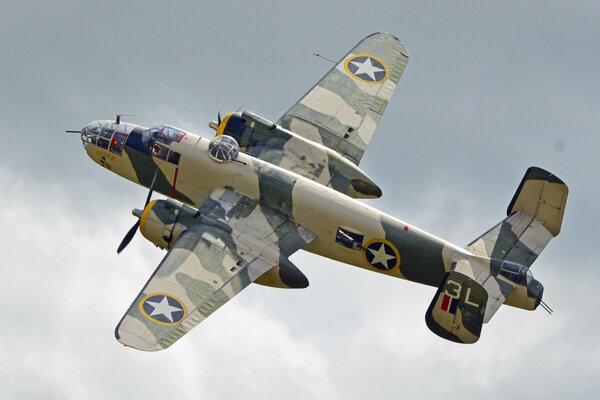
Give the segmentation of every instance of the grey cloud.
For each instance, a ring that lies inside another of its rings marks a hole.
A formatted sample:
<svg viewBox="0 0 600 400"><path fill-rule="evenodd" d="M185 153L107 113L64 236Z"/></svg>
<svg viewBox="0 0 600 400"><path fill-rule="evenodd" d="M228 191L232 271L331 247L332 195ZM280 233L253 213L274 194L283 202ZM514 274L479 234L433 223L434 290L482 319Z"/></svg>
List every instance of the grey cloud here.
<svg viewBox="0 0 600 400"><path fill-rule="evenodd" d="M285 6L280 3L110 2L4 2L0 15L0 128L4 151L0 162L4 291L0 311L5 318L0 334L0 398L229 398L233 397L346 398L440 397L450 392L461 398L506 397L527 391L532 398L588 398L595 393L595 378L600 370L595 312L600 304L596 297L599 179L597 157L599 121L598 106L600 58L597 49L599 7L596 2L410 3L354 1L332 4L310 1ZM122 111L137 115L129 120L147 126L165 122L207 135L212 134L206 126L220 108L222 113L241 106L275 120L330 67L310 54L316 51L336 59L367 33L380 30L393 32L406 43L412 58L361 165L383 189L383 199L369 203L450 241L465 244L501 219L526 167L537 164L554 172L569 185L571 192L561 235L549 245L532 269L546 287L545 298L557 312L552 316L504 308L484 330L479 344L457 347L434 336L426 328L423 315L434 293L433 289L353 269L305 253L293 258L312 283L306 291L290 292L252 286L166 353L146 354L123 348L113 338L112 329L163 255L139 235L119 258L114 249L134 220L129 211L144 201L145 191L90 163L77 137L61 133ZM556 140L565 143L562 152L555 149Z"/></svg>

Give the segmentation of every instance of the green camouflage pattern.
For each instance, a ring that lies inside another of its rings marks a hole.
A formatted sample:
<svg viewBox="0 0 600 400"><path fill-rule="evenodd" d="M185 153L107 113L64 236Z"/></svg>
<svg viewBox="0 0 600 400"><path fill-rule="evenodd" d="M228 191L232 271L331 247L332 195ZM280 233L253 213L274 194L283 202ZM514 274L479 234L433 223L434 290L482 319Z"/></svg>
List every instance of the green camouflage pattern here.
<svg viewBox="0 0 600 400"><path fill-rule="evenodd" d="M507 210L508 217L490 230L467 246L468 250L476 254L492 258L513 261L528 267L532 264L551 239L559 234L568 195L568 189L564 182L552 174L538 167L531 167L526 172Z"/></svg>
<svg viewBox="0 0 600 400"><path fill-rule="evenodd" d="M125 345L144 350L165 349L252 282L279 288L304 288L309 281L288 257L301 249L363 269L440 288L427 314L428 327L443 338L471 344L479 337L482 323L488 322L502 303L533 311L541 301L544 287L530 275L529 267L551 238L559 234L568 191L563 182L542 168L530 168L509 207L509 217L464 248L446 241L356 199L356 197L378 197L382 192L357 166L408 60L406 48L392 35L381 33L365 38L276 124L248 111L228 114L220 123L210 123L217 131L217 137L210 139L173 127L163 125L149 129L121 122L94 121L81 130L86 152L99 165L131 181L152 189L170 198L153 202L133 213L140 218L140 230L147 240L169 251L117 327L116 336ZM451 291L450 275L478 299L464 298L467 309L457 307L453 316L446 315L449 302L442 297ZM468 310L468 301L479 305L476 314Z"/></svg>
<svg viewBox="0 0 600 400"><path fill-rule="evenodd" d="M314 235L279 213L261 206L256 202L228 188L215 190L205 203L200 213L173 201L156 201L149 204L142 214L141 231L149 240L169 248L169 251L117 327L115 333L119 341L128 346L147 351L161 350L171 345L251 283L276 266L292 264L287 257L314 239ZM169 304L159 310L164 314L150 314L144 311L145 299L160 297ZM178 313L177 309L183 310L177 318L172 317Z"/></svg>
<svg viewBox="0 0 600 400"><path fill-rule="evenodd" d="M400 78L408 62L408 52L404 44L390 33L375 33L363 39L345 56L312 88L278 120L277 124L313 142L325 145L358 165L386 108ZM361 55L369 57L365 60L358 59L354 65L351 61ZM377 69L385 69L383 76L381 72L371 72ZM353 73L352 68L358 64L362 65ZM367 62L373 65L369 70ZM360 75L361 70L367 71Z"/></svg>
<svg viewBox="0 0 600 400"><path fill-rule="evenodd" d="M269 121L248 111L241 113L229 113L217 129L217 135L227 135L232 137L239 143L241 150L248 154L329 187L354 198L379 198L382 193L381 189L356 165L332 149L304 138Z"/></svg>
<svg viewBox="0 0 600 400"><path fill-rule="evenodd" d="M450 271L439 288L426 314L426 324L436 334L448 340L460 343L475 343L480 337L486 305L488 300L488 294L484 288L474 280L456 271Z"/></svg>

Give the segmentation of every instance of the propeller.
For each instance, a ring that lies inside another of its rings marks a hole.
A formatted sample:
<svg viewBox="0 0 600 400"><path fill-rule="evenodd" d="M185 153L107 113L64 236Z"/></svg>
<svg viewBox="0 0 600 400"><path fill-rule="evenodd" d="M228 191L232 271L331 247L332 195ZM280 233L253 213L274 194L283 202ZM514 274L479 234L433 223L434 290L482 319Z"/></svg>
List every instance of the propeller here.
<svg viewBox="0 0 600 400"><path fill-rule="evenodd" d="M117 253L120 254L130 242L134 237L136 232L140 225L142 211L135 209L134 208L133 213L138 219L134 225L130 229L125 236L117 249ZM148 205L152 196L158 173L158 168L157 168L152 180L146 200L144 208Z"/></svg>

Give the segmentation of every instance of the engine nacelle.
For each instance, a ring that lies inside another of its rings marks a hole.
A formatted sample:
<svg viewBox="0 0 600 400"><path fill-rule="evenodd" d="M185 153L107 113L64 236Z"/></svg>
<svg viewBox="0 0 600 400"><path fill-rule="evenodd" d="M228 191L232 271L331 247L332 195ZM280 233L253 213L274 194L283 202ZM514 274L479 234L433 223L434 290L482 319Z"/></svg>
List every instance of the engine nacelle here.
<svg viewBox="0 0 600 400"><path fill-rule="evenodd" d="M167 200L156 200L149 203L143 211L134 211L140 218L140 231L144 237L161 249L170 249L172 244L187 230L194 224L200 222L231 232L231 228L225 223L202 215L195 209L171 199ZM287 258L282 258L279 264L265 273L254 282L260 285L281 288L305 288L310 284L305 275Z"/></svg>
<svg viewBox="0 0 600 400"><path fill-rule="evenodd" d="M279 265L276 266L271 269L258 278L254 283L264 286L289 289L302 289L309 286L309 282L306 276L287 258L281 260Z"/></svg>
<svg viewBox="0 0 600 400"><path fill-rule="evenodd" d="M144 237L161 249L169 249L179 236L191 226L199 215L196 209L170 199L166 200L154 200L147 205L140 216L140 231Z"/></svg>
<svg viewBox="0 0 600 400"><path fill-rule="evenodd" d="M293 153L288 153L287 169L295 173L295 168L304 171L312 171L316 179L327 177L325 184L342 193L355 198L379 198L382 194L381 189L356 165L335 151L321 144L309 140L281 127L276 124L246 110L245 112L228 113L220 124L211 124L210 127L217 129L217 136L224 135L231 136L239 145L242 151L253 155L269 153L265 156L268 161L278 163L281 151L285 146L294 149ZM272 149L278 151L268 152Z"/></svg>

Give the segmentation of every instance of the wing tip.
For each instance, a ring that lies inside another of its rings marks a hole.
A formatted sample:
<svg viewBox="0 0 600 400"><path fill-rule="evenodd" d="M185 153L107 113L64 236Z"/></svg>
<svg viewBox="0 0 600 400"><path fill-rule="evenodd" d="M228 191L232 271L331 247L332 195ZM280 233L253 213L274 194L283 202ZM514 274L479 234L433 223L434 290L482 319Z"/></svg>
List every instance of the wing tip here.
<svg viewBox="0 0 600 400"><path fill-rule="evenodd" d="M129 347L138 350L149 352L154 352L163 350L167 347L163 347L156 343L149 342L138 336L132 333L124 331L125 332L120 332L121 322L116 327L114 333L116 339L120 343L126 347Z"/></svg>
<svg viewBox="0 0 600 400"><path fill-rule="evenodd" d="M380 32L375 32L367 36L362 40L364 40L375 37L380 36L389 38L395 41L399 45L399 49L398 49L402 54L408 58L409 56L408 50L406 46L397 36L392 33L383 31L378 31Z"/></svg>

